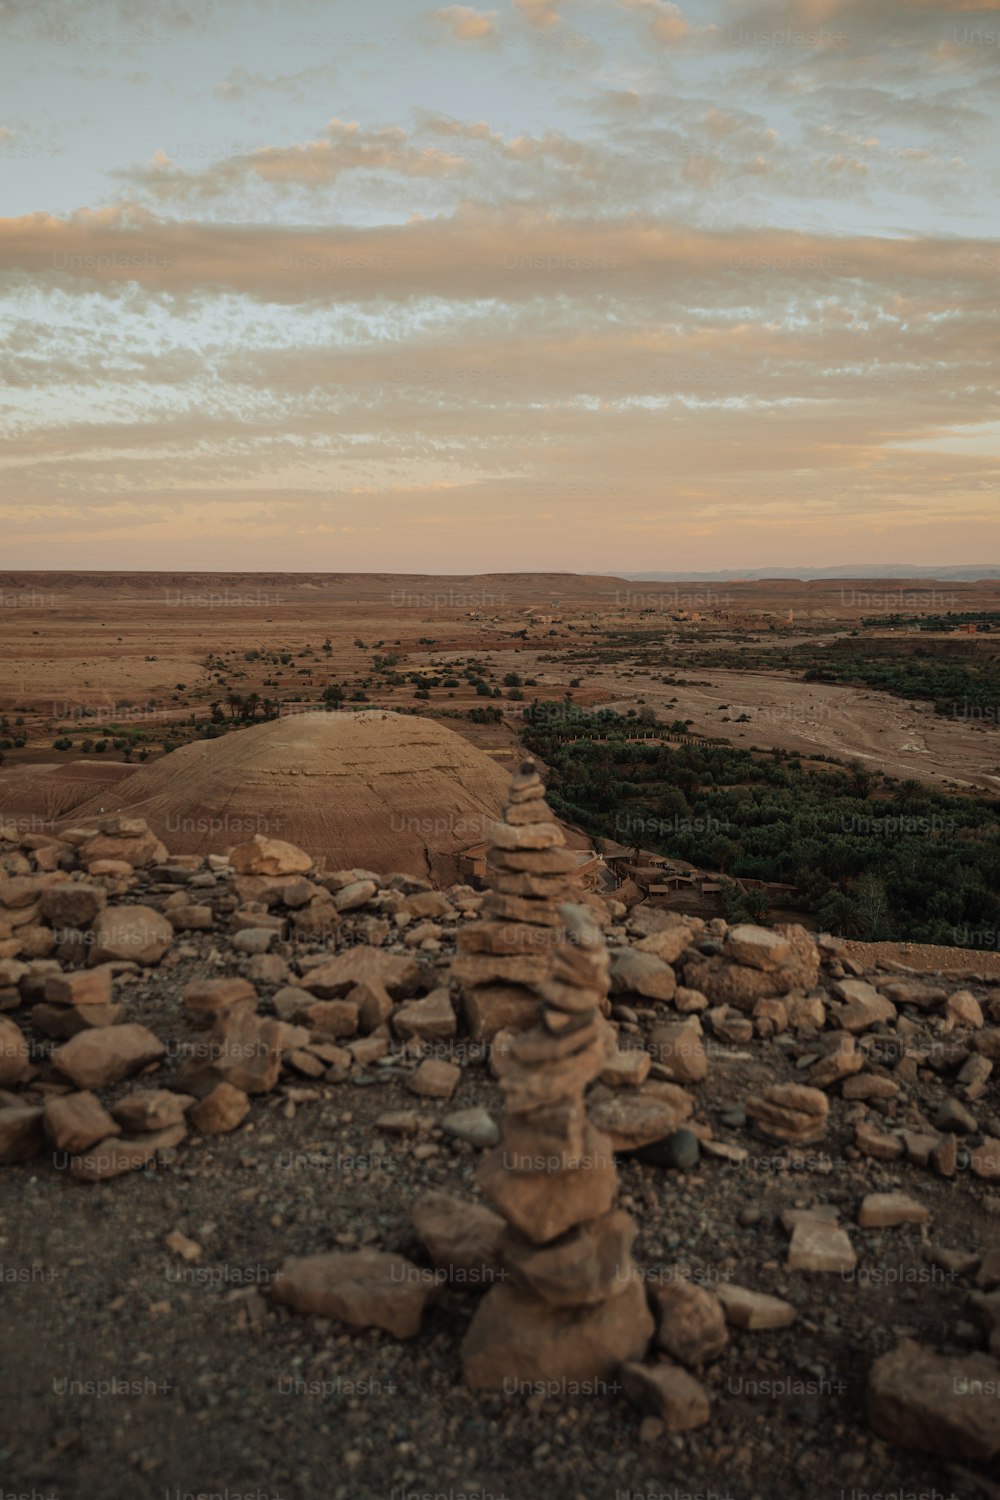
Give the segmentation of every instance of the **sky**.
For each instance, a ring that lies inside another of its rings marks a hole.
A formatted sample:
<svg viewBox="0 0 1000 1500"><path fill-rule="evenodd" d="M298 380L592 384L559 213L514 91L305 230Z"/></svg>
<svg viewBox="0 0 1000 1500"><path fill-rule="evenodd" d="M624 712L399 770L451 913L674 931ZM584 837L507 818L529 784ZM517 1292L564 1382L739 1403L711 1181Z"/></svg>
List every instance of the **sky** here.
<svg viewBox="0 0 1000 1500"><path fill-rule="evenodd" d="M912 561L922 566L1000 562L998 354L1000 254L1000 0L514 0L429 7L412 0L0 0L0 555L6 568L466 572L700 570Z"/></svg>

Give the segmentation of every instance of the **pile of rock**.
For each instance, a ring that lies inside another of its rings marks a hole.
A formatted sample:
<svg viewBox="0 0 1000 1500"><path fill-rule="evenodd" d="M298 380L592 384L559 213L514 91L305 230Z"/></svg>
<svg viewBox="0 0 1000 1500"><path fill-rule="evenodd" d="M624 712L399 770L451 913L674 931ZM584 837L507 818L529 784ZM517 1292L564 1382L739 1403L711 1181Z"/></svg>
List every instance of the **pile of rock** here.
<svg viewBox="0 0 1000 1500"><path fill-rule="evenodd" d="M463 956L456 961L460 981L476 986L516 978L535 1012L535 1024L510 1039L500 1077L505 1103L502 1141L481 1163L477 1181L507 1222L496 1249L502 1275L481 1301L463 1344L463 1367L470 1386L481 1388L610 1377L621 1362L643 1354L653 1329L644 1289L630 1256L636 1229L629 1215L614 1207L618 1181L611 1140L587 1121L583 1096L614 1050L614 1036L603 1017L608 987L608 957L601 931L585 907L566 898L577 893L568 860L551 858L563 839L546 805L538 770L528 761L513 778L510 800L493 836L491 894L483 905L490 919L460 935ZM502 959L481 961L485 953L501 955L512 951L530 959L522 968ZM538 932L547 934L542 957L531 953Z"/></svg>

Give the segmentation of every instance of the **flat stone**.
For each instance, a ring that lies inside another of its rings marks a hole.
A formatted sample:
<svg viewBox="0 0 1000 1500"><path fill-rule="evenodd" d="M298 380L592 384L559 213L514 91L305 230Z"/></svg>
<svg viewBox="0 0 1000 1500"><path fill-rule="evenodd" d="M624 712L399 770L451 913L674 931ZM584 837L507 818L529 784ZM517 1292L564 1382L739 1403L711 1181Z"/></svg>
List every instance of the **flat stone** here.
<svg viewBox="0 0 1000 1500"><path fill-rule="evenodd" d="M755 1120L761 1133L771 1139L797 1144L807 1144L819 1140L825 1134L829 1110L829 1099L820 1089L796 1084L779 1084L766 1087L762 1097L752 1096L746 1102L747 1113Z"/></svg>
<svg viewBox="0 0 1000 1500"><path fill-rule="evenodd" d="M519 986L500 984L481 985L463 992L461 1003L462 1012L472 1038L479 1042L490 1041L502 1030L525 1030L537 1023L540 1012L540 1002L537 995Z"/></svg>
<svg viewBox="0 0 1000 1500"><path fill-rule="evenodd" d="M888 1442L959 1461L987 1463L1000 1455L1000 1362L982 1353L958 1356L941 1356L913 1341L905 1339L873 1363L869 1376L867 1404L869 1421L874 1431Z"/></svg>
<svg viewBox="0 0 1000 1500"><path fill-rule="evenodd" d="M646 998L665 1002L673 998L677 988L675 972L671 966L652 953L630 948L620 948L611 953L610 973L611 991L616 994L629 993L641 995Z"/></svg>
<svg viewBox="0 0 1000 1500"><path fill-rule="evenodd" d="M630 1215L620 1209L613 1209L607 1213L577 1226L548 1244L538 1245L512 1227L507 1227L500 1243L500 1258L515 1282L551 1306L574 1306L593 1305L624 1291L629 1281L639 1275L630 1255L637 1228Z"/></svg>
<svg viewBox="0 0 1000 1500"><path fill-rule="evenodd" d="M859 1208L858 1223L863 1228L887 1228L906 1223L927 1224L931 1218L929 1210L923 1205L901 1192L887 1192L867 1194Z"/></svg>
<svg viewBox="0 0 1000 1500"><path fill-rule="evenodd" d="M481 1160L476 1176L480 1187L508 1221L535 1243L547 1243L574 1226L609 1212L617 1190L617 1173L608 1139L588 1125L584 1137L584 1150L576 1167L564 1168L562 1156L550 1159L542 1153L532 1158L513 1156L505 1145L496 1148ZM533 1170L523 1170L529 1161Z"/></svg>
<svg viewBox="0 0 1000 1500"><path fill-rule="evenodd" d="M112 1179L130 1171L145 1168L161 1151L171 1150L183 1140L187 1132L185 1125L179 1124L158 1132L151 1132L132 1138L121 1136L108 1138L92 1146L81 1154L72 1156L69 1161L69 1173L74 1179L87 1182L96 1182Z"/></svg>
<svg viewBox="0 0 1000 1500"><path fill-rule="evenodd" d="M417 960L409 954L394 954L365 943L341 952L324 964L311 970L301 981L301 985L319 998L336 998L346 995L356 985L372 981L381 985L394 997L398 998L412 993L419 981L420 970Z"/></svg>
<svg viewBox="0 0 1000 1500"><path fill-rule="evenodd" d="M401 1339L412 1337L419 1332L425 1308L436 1289L435 1277L398 1255L367 1249L349 1253L327 1253L287 1259L272 1281L273 1298L301 1312L337 1319L355 1328L378 1327Z"/></svg>
<svg viewBox="0 0 1000 1500"><path fill-rule="evenodd" d="M319 1001L311 999L310 1004L301 1014L302 1022L324 1037L343 1038L353 1037L359 1029L359 1008L352 1000L329 1000Z"/></svg>
<svg viewBox="0 0 1000 1500"><path fill-rule="evenodd" d="M81 1090L97 1089L118 1081L160 1060L166 1054L166 1047L152 1032L140 1024L128 1023L123 1025L82 1031L53 1053L53 1064Z"/></svg>
<svg viewBox="0 0 1000 1500"><path fill-rule="evenodd" d="M862 1154L883 1160L895 1160L904 1153L904 1144L900 1136L881 1131L866 1121L859 1121L855 1128L855 1144Z"/></svg>
<svg viewBox="0 0 1000 1500"><path fill-rule="evenodd" d="M255 835L251 840L235 847L229 852L229 862L236 874L272 876L301 874L311 870L313 865L312 857L300 848L282 840L268 838L262 835Z"/></svg>
<svg viewBox="0 0 1000 1500"><path fill-rule="evenodd" d="M103 886L80 881L69 881L47 887L41 894L41 913L53 928L86 928L107 903L107 893Z"/></svg>
<svg viewBox="0 0 1000 1500"><path fill-rule="evenodd" d="M494 1284L479 1304L462 1344L461 1356L465 1378L471 1389L534 1392L540 1384L611 1380L623 1361L642 1358L654 1329L643 1284L638 1279L629 1282L621 1293L591 1307L556 1308L514 1284Z"/></svg>
<svg viewBox="0 0 1000 1500"><path fill-rule="evenodd" d="M199 1042L180 1070L179 1088L202 1099L220 1082L227 1082L237 1089L250 1094L268 1092L275 1086L280 1071L282 1030L286 1023L259 1017L247 1007L238 1006L223 1013L203 1041Z"/></svg>
<svg viewBox="0 0 1000 1500"><path fill-rule="evenodd" d="M632 1151L662 1140L673 1133L693 1112L693 1098L677 1085L665 1085L671 1092L653 1091L653 1086L647 1084L639 1091L614 1090L602 1095L596 1088L587 1100L588 1116L595 1127L607 1135L615 1153Z"/></svg>
<svg viewBox="0 0 1000 1500"><path fill-rule="evenodd" d="M862 1070L865 1060L863 1054L857 1051L856 1045L853 1035L845 1034L836 1038L834 1044L810 1070L809 1081L812 1086L819 1088L828 1088L837 1082Z"/></svg>
<svg viewBox="0 0 1000 1500"><path fill-rule="evenodd" d="M82 1151L97 1142L120 1133L121 1129L93 1092L85 1091L50 1098L45 1102L43 1124L45 1133L56 1149L73 1153Z"/></svg>
<svg viewBox="0 0 1000 1500"><path fill-rule="evenodd" d="M113 970L109 964L89 969L50 974L45 977L43 992L45 1001L51 1004L82 1006L109 1006L113 999Z"/></svg>
<svg viewBox="0 0 1000 1500"><path fill-rule="evenodd" d="M31 1070L28 1041L21 1030L14 1021L5 1016L0 1016L0 1087L7 1088L24 1080L29 1074Z"/></svg>
<svg viewBox="0 0 1000 1500"><path fill-rule="evenodd" d="M392 1018L393 1028L398 1036L405 1038L439 1039L454 1036L457 1030L457 1019L447 987L438 987L422 999L403 1002L395 1012Z"/></svg>
<svg viewBox="0 0 1000 1500"><path fill-rule="evenodd" d="M796 1311L793 1305L781 1299L728 1282L720 1282L715 1289L728 1323L733 1326L749 1330L756 1330L785 1327L795 1321Z"/></svg>
<svg viewBox="0 0 1000 1500"><path fill-rule="evenodd" d="M762 970L774 970L789 959L792 951L790 942L772 930L751 924L739 924L729 929L724 947L725 956L738 963Z"/></svg>
<svg viewBox="0 0 1000 1500"><path fill-rule="evenodd" d="M599 1074L599 1081L610 1088L638 1088L648 1077L651 1061L649 1053L640 1048L629 1048L616 1051Z"/></svg>
<svg viewBox="0 0 1000 1500"><path fill-rule="evenodd" d="M711 1412L708 1394L698 1381L678 1365L667 1363L649 1365L627 1362L622 1365L620 1373L625 1395L633 1405L659 1419L668 1432L681 1432L704 1426L710 1419Z"/></svg>
<svg viewBox="0 0 1000 1500"><path fill-rule="evenodd" d="M443 1130L448 1134L469 1143L478 1148L486 1149L496 1145L500 1139L500 1130L496 1122L486 1109L481 1107L474 1107L468 1109L457 1111L443 1117L440 1123Z"/></svg>
<svg viewBox="0 0 1000 1500"><path fill-rule="evenodd" d="M843 1274L849 1273L856 1267L857 1257L845 1230L812 1217L798 1223L793 1231L786 1263L789 1270Z"/></svg>
<svg viewBox="0 0 1000 1500"><path fill-rule="evenodd" d="M484 1286L504 1276L498 1247L506 1226L503 1219L486 1206L434 1190L423 1195L412 1207L412 1220L415 1231L436 1267L447 1272L449 1280L471 1286Z"/></svg>

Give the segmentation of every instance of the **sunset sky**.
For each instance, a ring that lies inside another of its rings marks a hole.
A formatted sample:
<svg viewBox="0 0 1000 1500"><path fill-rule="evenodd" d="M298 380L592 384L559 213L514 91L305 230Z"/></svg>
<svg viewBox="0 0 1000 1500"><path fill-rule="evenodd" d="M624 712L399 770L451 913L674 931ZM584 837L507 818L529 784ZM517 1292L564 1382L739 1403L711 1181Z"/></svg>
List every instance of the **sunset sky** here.
<svg viewBox="0 0 1000 1500"><path fill-rule="evenodd" d="M470 572L549 569L591 571L1000 562L998 353L1000 266L1000 0L679 0L521 0L425 7L414 0L0 0L0 281L2 285L0 509L5 567Z"/></svg>

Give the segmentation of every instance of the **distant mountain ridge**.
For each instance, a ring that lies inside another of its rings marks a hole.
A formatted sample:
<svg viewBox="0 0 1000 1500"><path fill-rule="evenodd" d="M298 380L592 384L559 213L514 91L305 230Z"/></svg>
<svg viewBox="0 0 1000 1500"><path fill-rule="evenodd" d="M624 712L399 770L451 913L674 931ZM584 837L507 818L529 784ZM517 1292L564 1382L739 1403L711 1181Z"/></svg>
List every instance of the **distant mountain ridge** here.
<svg viewBox="0 0 1000 1500"><path fill-rule="evenodd" d="M1000 578L1000 565L977 564L936 567L913 564L846 564L828 568L764 568L744 570L720 570L705 572L632 571L616 570L603 576L624 578L632 581L665 582L701 582L762 581L772 579L797 579L805 581L828 579L893 579L947 581L975 581Z"/></svg>

